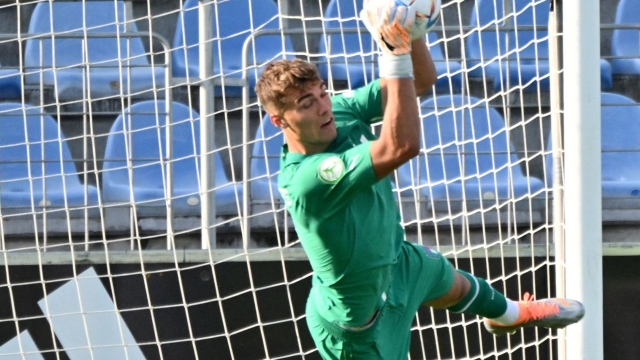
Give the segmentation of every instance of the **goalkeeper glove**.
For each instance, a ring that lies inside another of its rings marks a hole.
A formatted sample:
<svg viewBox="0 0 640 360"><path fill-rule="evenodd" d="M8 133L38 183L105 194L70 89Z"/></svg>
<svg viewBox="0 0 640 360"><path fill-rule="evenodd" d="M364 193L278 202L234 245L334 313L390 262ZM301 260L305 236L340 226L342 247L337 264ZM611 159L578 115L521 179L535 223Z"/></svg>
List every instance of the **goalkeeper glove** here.
<svg viewBox="0 0 640 360"><path fill-rule="evenodd" d="M415 9L394 0L365 0L363 9L360 14L361 19L378 44L384 55L379 59L380 71L380 77L393 78L400 78L413 77L413 65L410 57L411 47L411 39L410 35L413 23L415 19Z"/></svg>

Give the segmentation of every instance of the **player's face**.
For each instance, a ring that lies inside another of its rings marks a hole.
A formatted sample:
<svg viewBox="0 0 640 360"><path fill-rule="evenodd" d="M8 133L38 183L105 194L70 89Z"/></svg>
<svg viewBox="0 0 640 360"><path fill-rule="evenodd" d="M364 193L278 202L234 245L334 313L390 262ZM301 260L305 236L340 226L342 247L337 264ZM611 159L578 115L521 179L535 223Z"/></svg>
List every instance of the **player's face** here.
<svg viewBox="0 0 640 360"><path fill-rule="evenodd" d="M285 134L290 151L298 152L307 154L321 152L337 137L337 132L331 105L331 99L323 82L317 82L311 84L303 90L293 91L289 97L289 105L280 117L282 127Z"/></svg>

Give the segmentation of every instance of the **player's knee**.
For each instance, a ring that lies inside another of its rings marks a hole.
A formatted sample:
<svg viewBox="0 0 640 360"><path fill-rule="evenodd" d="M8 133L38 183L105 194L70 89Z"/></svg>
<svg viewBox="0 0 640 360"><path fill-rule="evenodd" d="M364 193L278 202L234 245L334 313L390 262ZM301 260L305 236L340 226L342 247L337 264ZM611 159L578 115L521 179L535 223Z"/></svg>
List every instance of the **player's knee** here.
<svg viewBox="0 0 640 360"><path fill-rule="evenodd" d="M490 318L495 318L502 315L506 310L507 303L503 295L496 291L488 282L481 278L472 275L458 269L457 273L467 279L470 287L463 299L454 305L448 308L451 312L474 314Z"/></svg>
<svg viewBox="0 0 640 360"><path fill-rule="evenodd" d="M469 293L470 289L470 285L468 280L462 275L457 272L454 272L454 280L452 285L450 289L442 296L434 300L428 302L423 305L425 305L436 308L448 308L458 303Z"/></svg>
<svg viewBox="0 0 640 360"><path fill-rule="evenodd" d="M471 284L468 278L458 271L455 271L454 279L454 283L450 292L450 296L452 301L452 305L454 305L462 300L470 292L471 288Z"/></svg>

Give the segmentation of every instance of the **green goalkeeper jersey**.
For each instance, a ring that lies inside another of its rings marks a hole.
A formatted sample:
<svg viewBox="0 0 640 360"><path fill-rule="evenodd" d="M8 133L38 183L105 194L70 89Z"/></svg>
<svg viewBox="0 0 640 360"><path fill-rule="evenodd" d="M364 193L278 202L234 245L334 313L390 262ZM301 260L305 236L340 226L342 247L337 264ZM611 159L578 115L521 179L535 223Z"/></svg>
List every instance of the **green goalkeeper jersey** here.
<svg viewBox="0 0 640 360"><path fill-rule="evenodd" d="M391 269L395 262L404 236L389 177L378 181L373 169L370 152L370 140L375 138L370 128L371 123L382 119L382 96L379 81L375 81L366 86L347 93L332 97L332 106L337 128L337 137L324 152L310 155L289 152L287 146L283 146L278 186L314 272L310 300L315 302L319 314L328 320L354 326L363 325L381 304L383 292L389 287Z"/></svg>

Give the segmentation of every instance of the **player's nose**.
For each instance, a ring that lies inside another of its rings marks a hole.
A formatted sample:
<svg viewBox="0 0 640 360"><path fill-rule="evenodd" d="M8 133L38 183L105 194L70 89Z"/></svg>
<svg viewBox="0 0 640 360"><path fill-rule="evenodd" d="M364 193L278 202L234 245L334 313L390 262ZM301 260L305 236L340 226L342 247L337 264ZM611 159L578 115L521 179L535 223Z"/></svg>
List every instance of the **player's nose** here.
<svg viewBox="0 0 640 360"><path fill-rule="evenodd" d="M318 112L319 115L324 115L329 112L331 111L331 101L327 99L322 99L322 97L318 103L319 103Z"/></svg>

